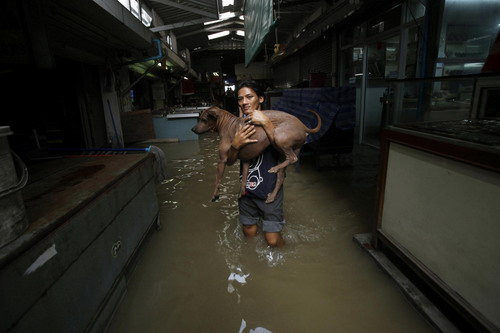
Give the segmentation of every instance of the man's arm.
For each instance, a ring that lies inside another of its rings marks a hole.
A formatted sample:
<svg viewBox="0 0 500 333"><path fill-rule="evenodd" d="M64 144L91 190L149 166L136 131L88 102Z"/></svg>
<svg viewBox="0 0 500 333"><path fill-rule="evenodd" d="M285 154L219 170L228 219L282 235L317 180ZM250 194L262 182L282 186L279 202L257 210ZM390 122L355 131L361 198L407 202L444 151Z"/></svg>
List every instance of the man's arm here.
<svg viewBox="0 0 500 333"><path fill-rule="evenodd" d="M249 143L253 143L259 141L255 139L249 139L256 131L254 126L249 124L245 124L242 128L241 125L236 133L234 138L229 149L226 164L230 166L234 164L237 159L239 149Z"/></svg>

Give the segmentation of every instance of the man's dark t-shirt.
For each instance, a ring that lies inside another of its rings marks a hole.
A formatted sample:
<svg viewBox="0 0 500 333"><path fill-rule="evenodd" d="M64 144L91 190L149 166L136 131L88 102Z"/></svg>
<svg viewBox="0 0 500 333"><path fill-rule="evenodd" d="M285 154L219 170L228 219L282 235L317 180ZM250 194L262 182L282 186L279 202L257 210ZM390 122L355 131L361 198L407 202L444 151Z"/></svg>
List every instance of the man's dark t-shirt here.
<svg viewBox="0 0 500 333"><path fill-rule="evenodd" d="M278 164L279 153L272 147L270 145L263 153L253 160L251 161L246 185L246 189L247 195L259 198L265 200L268 194L274 190L277 178L277 174L268 172L269 169Z"/></svg>

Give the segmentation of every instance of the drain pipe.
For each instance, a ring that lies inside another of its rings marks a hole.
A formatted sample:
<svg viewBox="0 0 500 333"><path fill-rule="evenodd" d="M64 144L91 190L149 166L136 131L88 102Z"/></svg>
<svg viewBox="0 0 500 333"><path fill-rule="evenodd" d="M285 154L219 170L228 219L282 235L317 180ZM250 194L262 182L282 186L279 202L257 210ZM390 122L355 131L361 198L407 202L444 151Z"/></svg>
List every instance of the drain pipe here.
<svg viewBox="0 0 500 333"><path fill-rule="evenodd" d="M144 62L154 60L154 64L150 67L137 79L125 89L119 93L122 96L124 96L130 92L131 88L137 84L140 81L153 69L157 66L157 64L167 57L167 53L163 54L163 51L161 47L161 40L159 39L155 39L154 42L155 42L157 47L158 53L156 56L151 57L140 60L133 61L121 64L126 65L140 62ZM189 72L190 67L191 68L190 64L188 64L188 68L185 73L186 76Z"/></svg>
<svg viewBox="0 0 500 333"><path fill-rule="evenodd" d="M148 58L141 60L143 62L147 61L154 60L154 63L138 78L119 94L122 96L124 96L130 92L130 90L150 72L155 68L159 62L163 61L163 59L167 57L167 53L163 54L163 49L162 51L161 46L159 46L159 50L160 54L156 56ZM132 63L140 62L141 61L136 61Z"/></svg>
<svg viewBox="0 0 500 333"><path fill-rule="evenodd" d="M147 75L152 69L156 68L157 64L163 60L167 56L166 54L162 56L159 59L155 60L154 64L147 69L141 76L132 83L125 89L120 93L122 97L129 93L132 87L133 87Z"/></svg>
<svg viewBox="0 0 500 333"><path fill-rule="evenodd" d="M144 62L147 61L160 59L163 55L163 51L161 47L161 43L160 39L155 39L153 42L156 44L157 54L156 56L150 57L143 60Z"/></svg>

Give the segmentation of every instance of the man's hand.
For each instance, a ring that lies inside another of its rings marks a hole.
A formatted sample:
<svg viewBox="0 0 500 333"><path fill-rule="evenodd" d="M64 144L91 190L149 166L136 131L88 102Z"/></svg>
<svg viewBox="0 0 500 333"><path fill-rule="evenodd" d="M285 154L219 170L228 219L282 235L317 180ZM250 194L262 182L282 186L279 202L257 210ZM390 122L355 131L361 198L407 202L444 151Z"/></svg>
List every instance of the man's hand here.
<svg viewBox="0 0 500 333"><path fill-rule="evenodd" d="M245 145L250 143L254 143L258 141L259 140L249 138L256 132L255 127L254 125L248 124L243 125L245 126L240 126L237 132L236 133L231 145L234 149L238 150Z"/></svg>
<svg viewBox="0 0 500 333"><path fill-rule="evenodd" d="M230 148L227 154L227 158L226 163L229 166L233 165L237 159L238 153L240 148L247 144L257 142L259 141L255 139L249 139L256 131L254 125L246 124L243 126L240 125L231 144Z"/></svg>
<svg viewBox="0 0 500 333"><path fill-rule="evenodd" d="M270 120L269 119L262 111L258 110L252 110L254 111L250 111L246 112L246 115L245 122L256 125L266 126L270 124Z"/></svg>

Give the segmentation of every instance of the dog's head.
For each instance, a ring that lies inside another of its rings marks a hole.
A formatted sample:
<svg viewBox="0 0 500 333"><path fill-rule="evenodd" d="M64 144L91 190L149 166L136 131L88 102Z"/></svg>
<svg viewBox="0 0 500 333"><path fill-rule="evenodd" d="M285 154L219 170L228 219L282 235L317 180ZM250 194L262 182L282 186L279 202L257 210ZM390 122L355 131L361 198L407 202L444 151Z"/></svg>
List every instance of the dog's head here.
<svg viewBox="0 0 500 333"><path fill-rule="evenodd" d="M205 133L211 130L216 130L217 121L219 114L222 110L217 107L213 106L208 109L204 110L200 115L197 123L192 129L193 133L200 134Z"/></svg>

